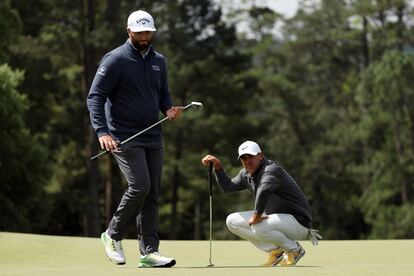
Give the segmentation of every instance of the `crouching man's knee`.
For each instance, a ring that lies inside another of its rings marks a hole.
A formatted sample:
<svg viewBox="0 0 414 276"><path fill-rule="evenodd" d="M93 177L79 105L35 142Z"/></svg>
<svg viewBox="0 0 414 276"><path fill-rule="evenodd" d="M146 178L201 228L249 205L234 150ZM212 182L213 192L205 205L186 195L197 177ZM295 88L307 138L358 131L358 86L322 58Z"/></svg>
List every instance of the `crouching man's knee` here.
<svg viewBox="0 0 414 276"><path fill-rule="evenodd" d="M251 227L255 236L259 239L265 239L269 238L269 229L262 224L254 224L256 225L252 225Z"/></svg>
<svg viewBox="0 0 414 276"><path fill-rule="evenodd" d="M247 221L245 221L239 213L233 213L229 215L228 215L226 219L226 224L229 230L240 228L245 226L248 224Z"/></svg>

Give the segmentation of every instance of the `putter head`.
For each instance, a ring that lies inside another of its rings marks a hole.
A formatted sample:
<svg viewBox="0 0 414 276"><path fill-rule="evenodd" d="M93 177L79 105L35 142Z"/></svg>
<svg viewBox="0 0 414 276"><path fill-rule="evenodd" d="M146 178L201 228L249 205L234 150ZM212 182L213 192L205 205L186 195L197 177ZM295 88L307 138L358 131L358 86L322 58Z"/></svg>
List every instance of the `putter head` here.
<svg viewBox="0 0 414 276"><path fill-rule="evenodd" d="M200 102L192 102L189 104L189 108L190 106L193 107L198 110L202 110L203 108L203 104Z"/></svg>

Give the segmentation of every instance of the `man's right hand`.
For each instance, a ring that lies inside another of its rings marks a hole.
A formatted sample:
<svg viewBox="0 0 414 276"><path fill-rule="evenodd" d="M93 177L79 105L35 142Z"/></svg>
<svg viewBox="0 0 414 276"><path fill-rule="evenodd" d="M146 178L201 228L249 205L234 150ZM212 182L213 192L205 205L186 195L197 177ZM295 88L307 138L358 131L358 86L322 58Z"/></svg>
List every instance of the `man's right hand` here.
<svg viewBox="0 0 414 276"><path fill-rule="evenodd" d="M214 156L212 155L206 155L201 161L204 166L208 166L210 162L211 163L212 163L215 170L220 170L222 169L222 165L220 160Z"/></svg>
<svg viewBox="0 0 414 276"><path fill-rule="evenodd" d="M104 135L100 137L99 136L99 140L101 148L107 151L112 151L117 149L117 142L111 137L113 136L108 135Z"/></svg>

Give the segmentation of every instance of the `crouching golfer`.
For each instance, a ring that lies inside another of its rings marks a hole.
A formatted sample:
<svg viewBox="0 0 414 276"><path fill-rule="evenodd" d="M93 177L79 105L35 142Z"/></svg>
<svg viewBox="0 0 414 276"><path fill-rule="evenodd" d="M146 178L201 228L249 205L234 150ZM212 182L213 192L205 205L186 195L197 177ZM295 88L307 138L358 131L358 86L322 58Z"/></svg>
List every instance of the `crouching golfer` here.
<svg viewBox="0 0 414 276"><path fill-rule="evenodd" d="M217 182L225 192L231 192L248 189L252 192L255 199L254 211L237 212L230 214L226 220L227 227L233 233L251 242L261 250L269 253L268 261L263 265L267 266L284 265L295 265L306 252L297 241L309 238L313 244L317 245L317 239L321 237L316 230L310 228L312 220L310 208L301 189L292 177L276 162L266 159L257 143L250 141L246 141L238 147L238 156L244 168L232 179L226 174L219 159L211 155L205 156L202 160L203 165L207 166L211 161L215 171Z"/></svg>

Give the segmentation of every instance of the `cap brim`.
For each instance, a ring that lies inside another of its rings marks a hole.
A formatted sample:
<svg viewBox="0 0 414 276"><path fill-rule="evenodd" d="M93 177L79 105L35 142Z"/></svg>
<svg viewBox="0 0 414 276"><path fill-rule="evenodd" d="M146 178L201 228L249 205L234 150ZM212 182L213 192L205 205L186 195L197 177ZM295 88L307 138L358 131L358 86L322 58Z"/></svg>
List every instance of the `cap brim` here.
<svg viewBox="0 0 414 276"><path fill-rule="evenodd" d="M133 32L141 32L148 31L155 32L156 30L155 28L141 27L128 27L129 30Z"/></svg>
<svg viewBox="0 0 414 276"><path fill-rule="evenodd" d="M248 154L254 156L258 155L260 152L259 153L255 152L246 151L241 153L240 153L238 157L239 160L241 156Z"/></svg>

